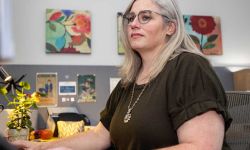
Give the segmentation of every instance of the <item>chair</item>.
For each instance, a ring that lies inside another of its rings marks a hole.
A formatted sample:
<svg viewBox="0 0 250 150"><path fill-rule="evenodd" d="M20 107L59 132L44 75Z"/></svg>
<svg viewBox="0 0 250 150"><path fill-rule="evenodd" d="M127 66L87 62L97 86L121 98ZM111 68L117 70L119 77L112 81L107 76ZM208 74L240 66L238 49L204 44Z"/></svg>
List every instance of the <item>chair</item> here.
<svg viewBox="0 0 250 150"><path fill-rule="evenodd" d="M60 113L58 116L58 121L79 121L83 120L85 125L89 125L91 124L89 119L86 115L77 113L73 113L73 112L68 113L64 112L66 113Z"/></svg>
<svg viewBox="0 0 250 150"><path fill-rule="evenodd" d="M232 123L226 134L226 139L232 150L249 150L250 148L250 93L247 92L231 91L226 93L228 101L228 110L230 114L233 119Z"/></svg>

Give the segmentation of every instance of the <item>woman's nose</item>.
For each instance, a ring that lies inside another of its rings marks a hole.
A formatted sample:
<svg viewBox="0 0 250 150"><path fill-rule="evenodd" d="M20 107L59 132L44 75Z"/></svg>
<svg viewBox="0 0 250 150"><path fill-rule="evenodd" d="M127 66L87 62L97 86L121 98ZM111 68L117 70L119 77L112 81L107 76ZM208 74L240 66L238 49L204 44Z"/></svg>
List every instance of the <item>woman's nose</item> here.
<svg viewBox="0 0 250 150"><path fill-rule="evenodd" d="M130 24L131 28L135 28L140 26L140 23L138 19L138 15L132 22L130 22L129 26Z"/></svg>

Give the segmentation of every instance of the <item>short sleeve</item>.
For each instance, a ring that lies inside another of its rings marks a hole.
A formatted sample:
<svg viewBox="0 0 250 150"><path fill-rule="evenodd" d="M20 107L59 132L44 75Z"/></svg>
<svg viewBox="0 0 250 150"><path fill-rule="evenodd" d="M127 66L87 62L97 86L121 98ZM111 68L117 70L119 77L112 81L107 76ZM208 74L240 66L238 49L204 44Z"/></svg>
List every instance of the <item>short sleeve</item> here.
<svg viewBox="0 0 250 150"><path fill-rule="evenodd" d="M109 129L110 123L112 119L114 113L117 105L118 105L120 98L122 90L121 80L114 89L109 97L105 107L101 112L100 115L100 120L101 122L108 131Z"/></svg>
<svg viewBox="0 0 250 150"><path fill-rule="evenodd" d="M168 108L169 112L173 125L176 130L186 121L191 119L196 116L211 110L215 111L223 116L225 123L225 129L227 130L231 122L231 118L227 110L227 101L225 93L223 88L217 76L210 65L207 60L197 55L188 53L190 54L182 54L178 60L173 66L172 70L170 74L170 84L168 90Z"/></svg>

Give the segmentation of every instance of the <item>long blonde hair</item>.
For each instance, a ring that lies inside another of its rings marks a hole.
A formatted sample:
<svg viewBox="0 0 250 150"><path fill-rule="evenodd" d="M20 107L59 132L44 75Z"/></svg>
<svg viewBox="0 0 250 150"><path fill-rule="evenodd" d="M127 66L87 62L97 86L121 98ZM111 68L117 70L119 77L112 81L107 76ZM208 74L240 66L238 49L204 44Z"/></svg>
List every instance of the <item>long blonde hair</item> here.
<svg viewBox="0 0 250 150"><path fill-rule="evenodd" d="M174 0L152 0L155 4L159 6L161 13L162 14L170 18L164 21L166 24L170 21L175 22L176 28L175 32L169 39L166 43L164 47L157 56L154 60L152 66L153 70L151 70L150 75L150 79L155 78L162 70L165 65L171 58L175 52L180 51L184 51L194 53L203 56L199 49L197 48L192 40L185 30L183 18L179 8ZM133 50L128 40L127 31L127 25L123 21L121 33L121 38L125 51L125 58L119 72L122 79L122 82L124 86L128 85L131 82L135 80L138 73L142 65L142 61L140 56L137 52ZM124 13L125 14L129 13L133 5L136 0L133 0L129 5Z"/></svg>

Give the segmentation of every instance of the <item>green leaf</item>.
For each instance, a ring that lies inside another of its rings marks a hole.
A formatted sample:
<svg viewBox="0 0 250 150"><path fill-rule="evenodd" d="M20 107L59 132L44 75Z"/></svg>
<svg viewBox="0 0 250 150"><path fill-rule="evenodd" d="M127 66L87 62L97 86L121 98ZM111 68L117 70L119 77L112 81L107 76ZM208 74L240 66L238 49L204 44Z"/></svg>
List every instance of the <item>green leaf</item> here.
<svg viewBox="0 0 250 150"><path fill-rule="evenodd" d="M65 16L61 16L61 17L56 20L56 21L60 22L64 20L65 18Z"/></svg>
<svg viewBox="0 0 250 150"><path fill-rule="evenodd" d="M214 35L209 36L207 41L210 42L212 42L216 40L218 36L217 34L212 34Z"/></svg>
<svg viewBox="0 0 250 150"><path fill-rule="evenodd" d="M49 22L49 27L52 31L56 32L56 26L51 22Z"/></svg>
<svg viewBox="0 0 250 150"><path fill-rule="evenodd" d="M7 89L4 87L0 87L0 94L5 95L8 93Z"/></svg>
<svg viewBox="0 0 250 150"><path fill-rule="evenodd" d="M30 90L30 84L28 82L22 81L19 83L20 86L27 90Z"/></svg>
<svg viewBox="0 0 250 150"><path fill-rule="evenodd" d="M209 43L207 42L203 47L203 49L210 49L215 47L215 44L211 43Z"/></svg>
<svg viewBox="0 0 250 150"><path fill-rule="evenodd" d="M48 53L53 52L51 53L56 53L57 51L56 47L55 46L51 44L46 42L46 52Z"/></svg>
<svg viewBox="0 0 250 150"><path fill-rule="evenodd" d="M47 14L52 12L54 10L52 9L46 9L46 12Z"/></svg>
<svg viewBox="0 0 250 150"><path fill-rule="evenodd" d="M24 95L21 91L17 90L15 91L17 96L20 97L22 97ZM14 96L14 98L15 98L15 97Z"/></svg>
<svg viewBox="0 0 250 150"><path fill-rule="evenodd" d="M21 103L19 102L10 102L6 105L8 106L13 105L17 105Z"/></svg>
<svg viewBox="0 0 250 150"><path fill-rule="evenodd" d="M200 46L200 43L199 38L198 38L195 36L190 34L191 39L193 40L195 44L199 44Z"/></svg>

